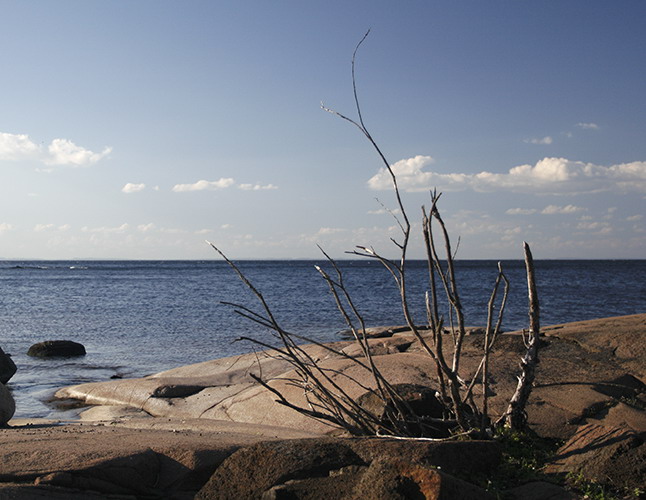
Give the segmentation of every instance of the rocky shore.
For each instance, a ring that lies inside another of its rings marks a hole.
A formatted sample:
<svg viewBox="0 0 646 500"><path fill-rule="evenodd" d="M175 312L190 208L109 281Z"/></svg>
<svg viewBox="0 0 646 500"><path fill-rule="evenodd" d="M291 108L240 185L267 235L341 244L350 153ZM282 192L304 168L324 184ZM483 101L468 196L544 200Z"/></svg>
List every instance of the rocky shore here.
<svg viewBox="0 0 646 500"><path fill-rule="evenodd" d="M58 390L56 397L92 406L81 413L79 422L67 423L12 420L9 428L0 430L0 498L474 498L487 498L499 491L485 491L488 479L499 476L506 460L504 447L497 441L434 441L344 437L339 429L307 417L275 402L275 395L255 382L249 374L260 374L291 400L305 404L303 390L288 383L290 366L266 353L255 353L172 369L149 377L78 385ZM577 498L577 492L563 488L564 478L603 484L626 495L643 496L646 473L646 314L546 326L535 385L528 409L529 425L539 439L556 445L539 476L503 489L507 498ZM430 361L410 332L403 329L373 328L370 344L377 367L394 384L434 385ZM493 416L502 414L515 387L519 360L524 348L521 331L501 335L490 358L492 383L489 404ZM342 386L347 375L361 377L356 365L318 345L306 348L311 356L337 373L336 380ZM479 362L483 336L475 332L466 338L462 362L465 373L473 373ZM349 354L359 355L358 348L350 341L335 344ZM348 387L351 397L361 398L360 389Z"/></svg>

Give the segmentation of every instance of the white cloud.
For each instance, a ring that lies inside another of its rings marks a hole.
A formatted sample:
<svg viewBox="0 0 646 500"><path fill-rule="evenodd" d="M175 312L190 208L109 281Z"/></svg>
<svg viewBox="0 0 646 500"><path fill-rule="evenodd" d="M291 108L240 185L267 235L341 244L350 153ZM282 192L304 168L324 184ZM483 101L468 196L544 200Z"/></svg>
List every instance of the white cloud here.
<svg viewBox="0 0 646 500"><path fill-rule="evenodd" d="M399 187L407 191L425 191L438 184L452 185L457 186L468 181L469 176L465 174L439 174L431 172L425 172L423 169L434 162L433 157L420 155L407 159L403 159L391 165L392 172L396 175ZM381 168L377 174L368 180L368 186L374 190L387 190L392 188L392 178L386 168Z"/></svg>
<svg viewBox="0 0 646 500"><path fill-rule="evenodd" d="M61 165L84 166L94 164L106 156L112 151L111 147L104 148L102 152L97 153L77 145L70 140L61 138L53 139L45 152L42 147L31 140L27 134L0 133L0 160L12 160L16 161L37 160L46 165ZM44 171L51 171L51 169L40 169Z"/></svg>
<svg viewBox="0 0 646 500"><path fill-rule="evenodd" d="M401 213L400 209L396 208L392 209L380 208L382 209L370 210L366 214L373 215L397 215Z"/></svg>
<svg viewBox="0 0 646 500"><path fill-rule="evenodd" d="M65 139L54 139L48 147L49 157L45 159L45 163L49 165L62 165L85 166L93 164L97 162L106 156L112 151L112 147L107 147L100 153L96 153L92 151L76 145L72 141Z"/></svg>
<svg viewBox="0 0 646 500"><path fill-rule="evenodd" d="M272 184L263 185L257 184L240 184L239 183L238 188L242 190L255 190L253 191L262 190L271 190L278 189L278 187Z"/></svg>
<svg viewBox="0 0 646 500"><path fill-rule="evenodd" d="M147 232L152 230L156 227L154 223L149 223L147 224L141 224L137 226L137 229L141 232Z"/></svg>
<svg viewBox="0 0 646 500"><path fill-rule="evenodd" d="M125 184L121 191L125 193L134 193L139 192L145 189L146 185L142 183L136 184L132 183L128 183L126 184Z"/></svg>
<svg viewBox="0 0 646 500"><path fill-rule="evenodd" d="M632 222L641 220L643 217L643 215L639 214L631 216L630 216L626 218L627 221L631 221Z"/></svg>
<svg viewBox="0 0 646 500"><path fill-rule="evenodd" d="M13 227L11 224L7 223L0 223L0 234L2 234L13 229Z"/></svg>
<svg viewBox="0 0 646 500"><path fill-rule="evenodd" d="M598 130L599 128L599 126L597 124L589 122L588 123L582 122L580 122L576 124L576 126L583 129Z"/></svg>
<svg viewBox="0 0 646 500"><path fill-rule="evenodd" d="M121 225L114 227L109 227L101 226L103 227L90 228L85 226L80 229L84 232L99 233L122 233L128 230L130 226L127 222Z"/></svg>
<svg viewBox="0 0 646 500"><path fill-rule="evenodd" d="M535 213L538 211L535 209L513 208L506 210L505 214L514 215L530 215Z"/></svg>
<svg viewBox="0 0 646 500"><path fill-rule="evenodd" d="M612 230L608 222L581 222L577 225L577 229L588 231L593 231L599 234L606 234Z"/></svg>
<svg viewBox="0 0 646 500"><path fill-rule="evenodd" d="M394 163L391 167L396 175L401 190L412 192L429 190L436 187L446 191L459 191L469 189L480 191L502 191L530 192L536 194L570 194L609 191L636 191L646 193L646 161L618 164L607 167L563 158L547 157L539 161L533 166L528 164L517 166L502 174L485 171L475 174L452 173L447 175L423 170L432 163L432 158L427 156L417 156ZM384 190L393 188L389 173L384 167L367 182L370 188L376 190Z"/></svg>
<svg viewBox="0 0 646 500"><path fill-rule="evenodd" d="M233 228L233 225L231 224L222 224L220 227L220 228L225 230Z"/></svg>
<svg viewBox="0 0 646 500"><path fill-rule="evenodd" d="M33 230L37 232L39 232L54 228L54 224L36 224Z"/></svg>
<svg viewBox="0 0 646 500"><path fill-rule="evenodd" d="M321 227L316 234L319 235L329 235L334 234L341 233L346 231L347 230L341 228Z"/></svg>
<svg viewBox="0 0 646 500"><path fill-rule="evenodd" d="M31 140L27 134L20 134L0 133L0 160L22 160L36 157L40 152L40 147L33 142Z"/></svg>
<svg viewBox="0 0 646 500"><path fill-rule="evenodd" d="M561 206L553 205L548 205L540 212L543 214L570 214L579 212L587 210L585 208L572 205Z"/></svg>
<svg viewBox="0 0 646 500"><path fill-rule="evenodd" d="M232 186L235 182L233 178L220 178L219 180L215 181L200 180L192 184L178 184L173 187L171 191L178 192L184 192L208 190L214 190L227 188Z"/></svg>
<svg viewBox="0 0 646 500"><path fill-rule="evenodd" d="M547 137L539 138L525 139L524 142L527 143L539 145L548 145L552 144L553 140L553 138L549 136L545 136Z"/></svg>

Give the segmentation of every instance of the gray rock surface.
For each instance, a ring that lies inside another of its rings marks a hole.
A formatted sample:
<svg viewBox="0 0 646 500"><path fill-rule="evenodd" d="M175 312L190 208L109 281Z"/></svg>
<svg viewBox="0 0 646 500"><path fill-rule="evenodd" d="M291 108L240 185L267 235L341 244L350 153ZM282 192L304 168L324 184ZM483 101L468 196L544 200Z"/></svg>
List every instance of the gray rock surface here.
<svg viewBox="0 0 646 500"><path fill-rule="evenodd" d="M13 397L9 390L5 386L4 384L0 383L0 427L6 425L13 416L15 412L15 402Z"/></svg>
<svg viewBox="0 0 646 500"><path fill-rule="evenodd" d="M226 459L196 496L200 500L292 498L297 499L360 499L365 500L423 498L465 499L470 498L490 498L482 489L450 476L446 471L468 475L490 473L500 461L500 451L496 441L440 442L372 438L350 439L323 438L262 443L239 450Z"/></svg>
<svg viewBox="0 0 646 500"><path fill-rule="evenodd" d="M0 383L7 384L10 379L17 372L17 368L11 357L7 354L0 347Z"/></svg>
<svg viewBox="0 0 646 500"><path fill-rule="evenodd" d="M646 394L643 375L646 371L646 357L639 359L617 342L624 330L638 355L646 335L646 314L546 327L535 384L528 407L529 424L543 437L567 439L575 433L581 424L590 421L602 424L605 419L629 421L641 426L644 411L624 407L624 402ZM182 367L141 379L126 379L72 386L58 391L57 397L78 399L90 404L130 406L158 417L183 418L201 418L281 426L324 434L338 432L335 428L300 414L276 402L276 396L253 381L249 373L260 374L291 401L300 405L307 405L303 390L286 380L296 375L287 363L265 353L255 353ZM369 340L375 363L392 384L414 384L433 387L435 383L435 367L409 331L390 328L383 336ZM517 383L518 363L525 350L520 332L510 332L500 336L490 357L491 391L489 406L494 417L504 411ZM322 367L333 371L332 379L345 389L350 397L359 398L366 393L365 388L349 381L351 376L365 384L372 385L368 372L344 357L312 344L304 348ZM467 381L480 362L483 335L472 335L465 338L461 365ZM352 342L338 342L334 346L345 353L362 355ZM445 342L446 350L450 355L450 342ZM584 333L591 332L590 340Z"/></svg>
<svg viewBox="0 0 646 500"><path fill-rule="evenodd" d="M29 356L45 358L54 357L64 357L81 356L86 354L85 347L79 343L67 340L51 340L47 341L41 342L35 344L30 347L27 353Z"/></svg>

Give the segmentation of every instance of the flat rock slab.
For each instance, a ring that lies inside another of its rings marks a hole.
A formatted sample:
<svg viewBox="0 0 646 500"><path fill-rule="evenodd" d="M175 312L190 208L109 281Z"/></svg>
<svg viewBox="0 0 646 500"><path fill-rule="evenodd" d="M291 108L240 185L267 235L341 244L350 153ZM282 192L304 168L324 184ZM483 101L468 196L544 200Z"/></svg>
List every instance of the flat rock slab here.
<svg viewBox="0 0 646 500"><path fill-rule="evenodd" d="M625 401L638 401L646 395L646 314L616 317L546 327L534 386L527 410L530 426L542 437L569 439L585 422L613 425L621 421L636 429L643 425L644 413L637 403L632 410L622 407ZM288 381L298 376L286 361L275 358L275 352L244 355L210 361L178 368L140 379L128 379L86 384L65 388L57 392L58 398L75 398L90 404L128 406L157 417L210 419L285 427L323 434L339 433L339 428L310 418L276 402L276 396L253 380L251 374L260 375L291 402L307 408L308 400L302 386ZM374 362L391 384L415 384L436 387L435 365L409 331L390 327L384 330L388 335L369 339ZM520 359L525 351L522 335L519 331L500 335L490 355L490 396L488 402L493 419L504 412L516 387ZM346 358L347 352L362 358L364 353L353 343L344 341L329 344L337 353L318 345L302 346L307 352L351 398L359 398L375 385L369 372ZM465 336L460 364L463 378L469 381L481 361L484 335ZM446 358L451 359L452 347L448 334L444 343ZM481 391L480 383L473 390L478 401Z"/></svg>
<svg viewBox="0 0 646 500"><path fill-rule="evenodd" d="M611 485L617 488L624 489L643 488L646 475L646 432L640 433L625 427L608 427L595 424L587 424L580 427L574 435L558 450L554 459L545 469L546 473L564 474L570 472L582 474L587 480Z"/></svg>
<svg viewBox="0 0 646 500"><path fill-rule="evenodd" d="M615 363L623 367L627 373L631 373L642 381L642 383L646 383L646 342L644 338L646 334L646 314L612 317L550 326L543 329L544 333L549 336L561 338L576 343L589 353L601 353L605 356L609 354Z"/></svg>
<svg viewBox="0 0 646 500"><path fill-rule="evenodd" d="M44 488L70 488L76 490L90 490L108 494L173 496L194 495L224 459L241 447L268 440L302 437L304 433L294 433L290 436L286 429L278 429L259 426L244 426L201 421L194 425L189 421L149 422L162 419L131 420L132 428L113 426L79 425L38 425L0 429L0 483L22 484L36 495Z"/></svg>

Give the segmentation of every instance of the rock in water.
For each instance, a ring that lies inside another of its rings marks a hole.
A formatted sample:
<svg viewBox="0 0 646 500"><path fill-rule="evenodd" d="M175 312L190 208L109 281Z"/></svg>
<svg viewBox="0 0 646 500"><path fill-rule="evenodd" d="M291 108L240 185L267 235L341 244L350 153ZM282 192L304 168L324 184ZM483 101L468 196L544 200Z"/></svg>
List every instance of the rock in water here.
<svg viewBox="0 0 646 500"><path fill-rule="evenodd" d="M15 364L9 355L7 355L0 347L0 383L5 384L10 380L12 376L16 373L17 369Z"/></svg>
<svg viewBox="0 0 646 500"><path fill-rule="evenodd" d="M15 412L15 403L13 397L9 391L4 385L5 384L0 383L0 426L6 425L8 421L12 418Z"/></svg>
<svg viewBox="0 0 646 500"><path fill-rule="evenodd" d="M30 347L27 353L29 356L46 358L51 357L62 357L81 356L86 354L86 350L82 344L66 340L55 340L51 341L46 341L35 344Z"/></svg>

